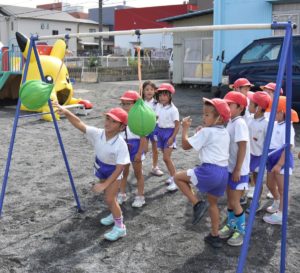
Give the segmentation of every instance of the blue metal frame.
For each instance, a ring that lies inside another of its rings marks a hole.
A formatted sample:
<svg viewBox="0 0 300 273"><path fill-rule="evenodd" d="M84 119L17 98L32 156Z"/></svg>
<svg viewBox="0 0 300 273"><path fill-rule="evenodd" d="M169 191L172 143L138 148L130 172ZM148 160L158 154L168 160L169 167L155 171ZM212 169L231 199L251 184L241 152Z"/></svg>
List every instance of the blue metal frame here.
<svg viewBox="0 0 300 273"><path fill-rule="evenodd" d="M271 28L276 29L280 28L286 30L281 53L278 74L277 72L276 89L274 95L273 102L264 145L262 157L260 162L258 175L253 199L251 203L250 212L243 244L242 246L240 255L236 272L241 273L243 272L246 259L253 225L255 218L256 209L258 205L259 197L263 182L263 177L269 149L275 118L281 88L284 75L286 73L286 100L286 132L285 141L286 145L285 152L284 197L282 227L281 252L281 264L280 273L285 273L286 243L287 220L288 206L289 166L290 145L291 113L292 82L292 30L294 26L289 22L287 23L273 23Z"/></svg>
<svg viewBox="0 0 300 273"><path fill-rule="evenodd" d="M0 198L0 216L1 218L3 204L7 185L8 177L10 166L14 145L17 128L19 117L20 119L20 110L21 102L19 97L17 106L14 120L13 129L10 142L8 154L4 176L3 180L1 193ZM80 203L75 186L68 161L60 133L57 122L52 105L50 98L48 104L53 121L57 136L61 149L62 154L64 159L70 182L76 203L78 212L83 212ZM28 52L24 69L24 72L22 80L22 84L26 82L26 81L30 60L32 49L36 58L37 63L39 71L42 81L45 81L45 79L36 46L34 41L38 40L38 36L31 36L30 41ZM31 116L30 114L26 116Z"/></svg>

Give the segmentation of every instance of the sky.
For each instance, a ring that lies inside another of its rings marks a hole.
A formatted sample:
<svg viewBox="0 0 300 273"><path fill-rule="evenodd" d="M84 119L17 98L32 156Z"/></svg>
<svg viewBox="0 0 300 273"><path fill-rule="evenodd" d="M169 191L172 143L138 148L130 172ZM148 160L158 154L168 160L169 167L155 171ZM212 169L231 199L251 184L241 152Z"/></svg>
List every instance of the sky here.
<svg viewBox="0 0 300 273"><path fill-rule="evenodd" d="M142 7L153 6L170 5L181 4L185 1L183 0L126 0L126 5L134 7ZM36 7L36 5L59 2L61 1L47 0L10 0L12 1L4 0L0 0L0 4L4 5L6 4L26 7ZM94 8L98 7L98 0L65 0L64 3L68 3L75 6L84 6L86 12L89 8ZM105 7L107 6L122 5L124 1L122 0L103 0L103 6Z"/></svg>

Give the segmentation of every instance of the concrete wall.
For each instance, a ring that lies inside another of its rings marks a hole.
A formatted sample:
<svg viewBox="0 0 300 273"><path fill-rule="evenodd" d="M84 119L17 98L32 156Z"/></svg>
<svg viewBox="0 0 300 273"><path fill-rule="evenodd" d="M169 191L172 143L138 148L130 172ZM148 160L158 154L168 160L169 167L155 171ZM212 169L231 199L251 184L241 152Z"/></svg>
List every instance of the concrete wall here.
<svg viewBox="0 0 300 273"><path fill-rule="evenodd" d="M260 0L214 0L214 25L229 24L265 23L272 23L272 5L268 2ZM270 36L272 35L272 29L266 30L245 30L223 31L214 31L213 70L213 86L217 86L221 82L222 72L224 65L220 62L216 61L217 56L221 56L222 51L225 50L225 62L229 61L243 48L253 40L259 38Z"/></svg>

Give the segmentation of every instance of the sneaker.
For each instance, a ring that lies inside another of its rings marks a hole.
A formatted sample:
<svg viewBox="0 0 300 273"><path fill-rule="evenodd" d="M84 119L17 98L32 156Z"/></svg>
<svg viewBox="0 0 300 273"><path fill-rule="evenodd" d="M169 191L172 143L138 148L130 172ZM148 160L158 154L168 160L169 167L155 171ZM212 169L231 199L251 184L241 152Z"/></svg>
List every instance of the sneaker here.
<svg viewBox="0 0 300 273"><path fill-rule="evenodd" d="M279 212L274 213L270 215L265 215L263 218L263 220L267 223L274 225L282 225L282 213L278 211Z"/></svg>
<svg viewBox="0 0 300 273"><path fill-rule="evenodd" d="M152 174L156 176L162 176L164 173L160 170L158 166L154 168L152 168L151 173Z"/></svg>
<svg viewBox="0 0 300 273"><path fill-rule="evenodd" d="M240 198L240 205L243 205L247 204L247 198L248 197L244 196Z"/></svg>
<svg viewBox="0 0 300 273"><path fill-rule="evenodd" d="M119 226L114 225L114 227L108 232L104 234L104 238L110 241L115 241L122 237L126 236L126 229L125 224L123 228L117 227Z"/></svg>
<svg viewBox="0 0 300 273"><path fill-rule="evenodd" d="M255 188L256 187L252 187L250 186L246 196L248 196L246 197L252 199L254 194Z"/></svg>
<svg viewBox="0 0 300 273"><path fill-rule="evenodd" d="M218 236L213 236L210 234L208 235L204 238L204 241L210 245L214 248L221 248L223 243L222 242L221 238Z"/></svg>
<svg viewBox="0 0 300 273"><path fill-rule="evenodd" d="M165 184L168 185L170 185L172 183L173 179L174 178L170 177L166 180Z"/></svg>
<svg viewBox="0 0 300 273"><path fill-rule="evenodd" d="M267 207L266 212L267 210L267 212L272 214L277 212L279 208L279 200L274 200L271 206Z"/></svg>
<svg viewBox="0 0 300 273"><path fill-rule="evenodd" d="M244 243L243 242L244 235L236 231L235 231L231 237L227 242L230 246L240 246Z"/></svg>
<svg viewBox="0 0 300 273"><path fill-rule="evenodd" d="M113 224L114 223L114 219L112 214L109 214L108 216L101 219L100 222L102 225L108 226Z"/></svg>
<svg viewBox="0 0 300 273"><path fill-rule="evenodd" d="M167 186L167 191L174 191L178 189L177 185L176 184L172 178L172 182Z"/></svg>
<svg viewBox="0 0 300 273"><path fill-rule="evenodd" d="M233 228L232 230L228 225L226 225L220 230L219 231L219 237L222 239L226 239L230 237L231 237L234 232Z"/></svg>
<svg viewBox="0 0 300 273"><path fill-rule="evenodd" d="M206 201L200 201L195 205L194 205L193 209L194 213L193 214L193 219L192 224L194 225L198 223L201 219L208 208L208 205Z"/></svg>
<svg viewBox="0 0 300 273"><path fill-rule="evenodd" d="M122 205L126 200L127 202L127 197L126 193L118 193L117 200L117 202L120 204L118 205Z"/></svg>
<svg viewBox="0 0 300 273"><path fill-rule="evenodd" d="M259 202L256 210L256 213L262 210L263 206L261 202ZM245 211L248 215L250 212L251 203L250 205Z"/></svg>
<svg viewBox="0 0 300 273"><path fill-rule="evenodd" d="M268 199L273 199L274 198L271 192L269 191L266 196Z"/></svg>
<svg viewBox="0 0 300 273"><path fill-rule="evenodd" d="M136 196L133 203L132 202L132 207L136 208L140 208L141 207L145 204L145 197L143 196Z"/></svg>

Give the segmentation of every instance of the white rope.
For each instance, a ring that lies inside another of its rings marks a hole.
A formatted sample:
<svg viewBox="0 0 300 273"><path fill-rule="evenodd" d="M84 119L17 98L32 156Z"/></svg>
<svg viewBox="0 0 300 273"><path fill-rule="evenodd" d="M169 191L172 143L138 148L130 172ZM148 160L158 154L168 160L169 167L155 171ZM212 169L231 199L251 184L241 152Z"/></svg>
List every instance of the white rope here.
<svg viewBox="0 0 300 273"><path fill-rule="evenodd" d="M198 26L181 27L167 28L148 29L134 30L113 31L103 32L83 33L65 34L55 35L43 36L39 36L37 40L42 40L57 39L61 38L63 39L67 36L70 38L77 37L75 38L86 37L112 36L123 35L130 35L141 34L167 33L188 32L186 31L193 32L224 30L240 30L263 29L271 29L271 24L232 24L230 25L220 25Z"/></svg>

